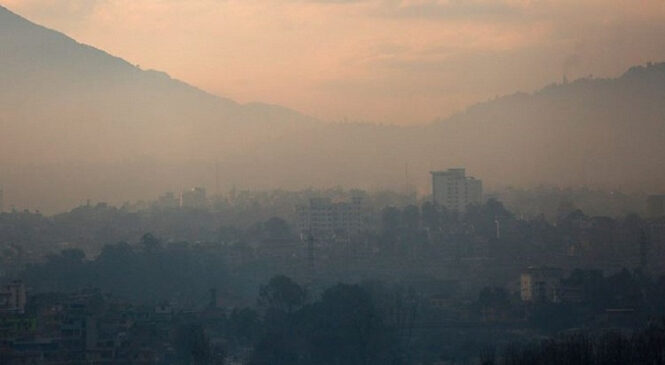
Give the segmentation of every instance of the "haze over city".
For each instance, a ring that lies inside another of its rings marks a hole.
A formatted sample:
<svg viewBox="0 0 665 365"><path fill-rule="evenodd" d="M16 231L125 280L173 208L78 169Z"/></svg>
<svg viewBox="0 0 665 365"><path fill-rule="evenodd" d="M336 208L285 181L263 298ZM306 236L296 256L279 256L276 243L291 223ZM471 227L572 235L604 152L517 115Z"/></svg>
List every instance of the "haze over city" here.
<svg viewBox="0 0 665 365"><path fill-rule="evenodd" d="M428 171L461 165L485 179L488 187L548 185L646 193L659 192L665 177L658 156L663 154L663 63L663 3L656 1L624 2L472 1L174 1L29 1L3 1L7 9L0 9L2 46L0 78L7 87L0 91L3 127L0 163L6 205L58 213L89 200L115 203L154 198L159 191L179 191L195 185L226 192L234 186L251 189L291 189L341 187L377 190L411 187L423 195L428 191Z"/></svg>
<svg viewBox="0 0 665 365"><path fill-rule="evenodd" d="M665 1L655 0L0 0L0 365L126 364L131 365L665 365Z"/></svg>

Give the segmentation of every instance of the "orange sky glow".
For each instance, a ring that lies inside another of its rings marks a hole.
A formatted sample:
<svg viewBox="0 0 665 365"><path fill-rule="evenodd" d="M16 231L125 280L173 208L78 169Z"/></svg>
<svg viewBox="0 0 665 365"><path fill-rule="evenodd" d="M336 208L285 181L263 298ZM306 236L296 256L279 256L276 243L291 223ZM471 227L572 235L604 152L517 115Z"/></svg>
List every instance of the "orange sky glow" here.
<svg viewBox="0 0 665 365"><path fill-rule="evenodd" d="M476 102L518 91L531 91L560 80L565 73L571 79L587 76L614 77L632 65L665 60L665 0L231 0L0 0L0 4L37 23L63 32L81 42L95 46L147 69L157 69L212 93L242 102L259 101L284 105L328 121L361 121L402 124L424 123L455 113Z"/></svg>

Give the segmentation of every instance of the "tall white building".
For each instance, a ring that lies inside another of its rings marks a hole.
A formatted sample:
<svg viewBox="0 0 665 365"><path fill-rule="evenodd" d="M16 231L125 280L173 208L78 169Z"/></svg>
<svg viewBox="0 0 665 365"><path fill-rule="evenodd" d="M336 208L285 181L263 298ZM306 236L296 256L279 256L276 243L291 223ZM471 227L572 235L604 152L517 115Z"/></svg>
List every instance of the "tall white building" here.
<svg viewBox="0 0 665 365"><path fill-rule="evenodd" d="M432 193L434 202L450 210L464 212L469 205L482 204L482 181L473 177L465 176L465 168L453 168L445 171L432 171Z"/></svg>

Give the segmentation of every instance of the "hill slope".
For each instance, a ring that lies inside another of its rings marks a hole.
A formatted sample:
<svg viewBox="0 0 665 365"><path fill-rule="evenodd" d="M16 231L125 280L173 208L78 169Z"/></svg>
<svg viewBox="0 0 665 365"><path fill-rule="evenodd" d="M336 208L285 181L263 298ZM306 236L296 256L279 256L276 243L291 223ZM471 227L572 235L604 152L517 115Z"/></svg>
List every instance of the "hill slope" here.
<svg viewBox="0 0 665 365"><path fill-rule="evenodd" d="M532 94L517 94L474 106L464 113L430 127L433 134L451 131L456 134L455 141L464 141L479 152L470 154L471 162L487 174L495 176L508 175L507 181L570 184L584 184L653 190L661 190L665 182L665 172L662 168L665 150L665 63L634 67L615 79L581 79L571 83L552 85Z"/></svg>
<svg viewBox="0 0 665 365"><path fill-rule="evenodd" d="M319 184L331 179L349 185L402 187L405 182L404 166L408 162L410 181L426 192L429 186L429 170L465 165L471 173L494 185L587 185L608 189L641 190L655 192L665 189L665 74L665 63L632 68L616 79L581 79L571 83L550 85L532 94L518 93L475 105L464 112L426 126L394 127L363 125L335 125L262 147L262 153L251 160L274 164L283 161L298 161L298 165L309 166L307 173ZM298 153L304 150L309 151L305 156ZM294 180L307 176L290 176Z"/></svg>
<svg viewBox="0 0 665 365"><path fill-rule="evenodd" d="M14 162L19 158L20 162L120 160L144 155L172 160L208 157L212 154L224 153L239 147L232 136L240 135L247 144L284 133L300 123L310 123L311 119L287 109L263 104L240 105L231 100L213 96L157 71L145 71L105 52L79 43L62 34L34 24L0 6L0 85L0 104L6 112L1 115L4 129L1 156Z"/></svg>
<svg viewBox="0 0 665 365"><path fill-rule="evenodd" d="M156 71L144 71L121 59L75 41L62 34L34 24L0 7L0 184L5 186L6 204L55 211L70 207L87 198L117 203L132 199L151 198L166 190L177 190L195 185L226 189L233 185L252 188L296 188L341 185L364 188L402 188L405 182L404 167L408 163L410 183L428 191L428 170L466 165L469 172L493 184L589 184L604 187L660 191L665 184L662 158L665 154L665 64L635 67L616 79L582 79L566 84L551 85L532 94L519 93L472 106L465 112L425 126L401 127L364 124L324 124L283 107L260 104L243 105L204 92Z"/></svg>

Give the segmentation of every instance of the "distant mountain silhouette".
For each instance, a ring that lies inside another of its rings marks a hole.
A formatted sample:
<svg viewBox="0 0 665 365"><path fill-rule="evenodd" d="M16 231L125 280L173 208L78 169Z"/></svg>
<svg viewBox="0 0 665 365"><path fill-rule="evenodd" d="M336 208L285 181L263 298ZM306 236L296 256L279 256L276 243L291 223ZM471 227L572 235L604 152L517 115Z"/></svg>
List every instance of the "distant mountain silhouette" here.
<svg viewBox="0 0 665 365"><path fill-rule="evenodd" d="M365 188L401 188L408 183L427 189L429 170L465 165L470 173L494 184L526 184L588 185L657 191L665 185L665 173L662 160L665 155L665 63L634 67L616 79L583 78L569 83L550 85L532 94L519 93L474 105L464 112L426 125L403 127L366 124L338 124L322 122L283 107L256 103L242 105L207 93L156 71L145 71L121 59L30 22L0 6L0 183L5 185L6 198L50 211L68 207L86 198L117 203L125 200L155 197L159 192L197 185L227 189L232 185L251 188L296 188L338 185Z"/></svg>
<svg viewBox="0 0 665 365"><path fill-rule="evenodd" d="M309 174L318 185L335 176L335 181L348 185L400 187L406 185L405 164L409 163L409 183L425 188L429 186L429 170L465 165L471 173L495 185L529 185L542 184L563 186L584 185L608 189L642 190L646 192L663 191L665 187L665 171L662 167L665 156L665 63L633 67L617 79L584 78L565 84L553 84L533 93L520 93L477 104L458 114L425 126L395 127L364 125L332 125L265 147L264 155L251 157L251 161L290 161L297 160L300 165L310 166ZM299 155L302 150L310 151L304 156Z"/></svg>
<svg viewBox="0 0 665 365"><path fill-rule="evenodd" d="M550 85L532 94L520 93L473 106L463 113L431 126L429 134L453 134L456 141L477 149L479 153L469 155L470 164L492 176L505 176L506 181L535 183L586 184L652 190L662 189L665 182L665 171L659 167L665 154L665 63L633 67L617 79L603 79L583 78L570 83ZM459 144L456 151L462 151L464 146Z"/></svg>
<svg viewBox="0 0 665 365"><path fill-rule="evenodd" d="M247 144L278 135L301 123L310 123L312 119L285 108L257 103L241 105L231 100L214 96L170 77L166 73L150 70L145 71L121 59L89 46L81 44L62 34L34 24L0 6L0 85L0 105L9 112L1 115L11 137L7 142L3 136L2 152L18 153L32 161L57 160L90 160L127 158L139 155L146 155L182 159L210 157L211 153L228 151L236 135ZM219 150L206 149L206 144L215 144Z"/></svg>

